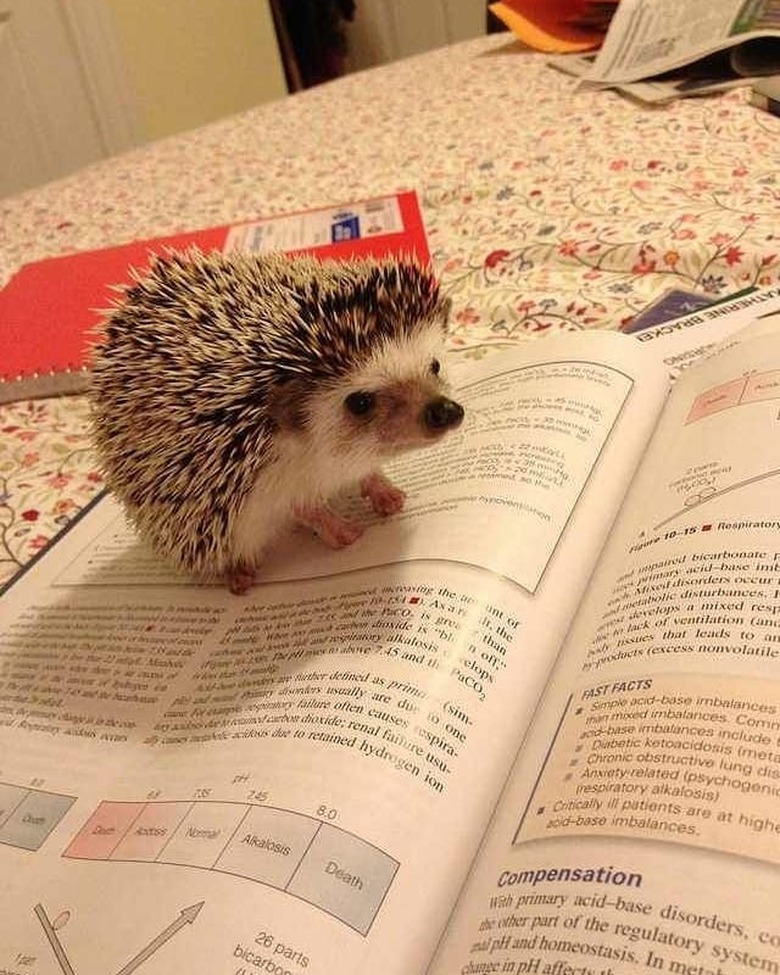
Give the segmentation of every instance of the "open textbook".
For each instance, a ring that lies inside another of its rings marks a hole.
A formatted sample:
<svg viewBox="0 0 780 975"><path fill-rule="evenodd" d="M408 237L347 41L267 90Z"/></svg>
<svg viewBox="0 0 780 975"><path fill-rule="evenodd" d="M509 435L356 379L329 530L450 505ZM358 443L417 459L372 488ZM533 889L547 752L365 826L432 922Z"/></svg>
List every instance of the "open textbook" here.
<svg viewBox="0 0 780 975"><path fill-rule="evenodd" d="M661 102L680 97L709 93L748 83L756 77L780 73L780 7L775 0L620 0L599 51L593 55L557 56L550 60L554 65L591 83L616 87L644 101Z"/></svg>
<svg viewBox="0 0 780 975"><path fill-rule="evenodd" d="M302 533L285 538L264 568L263 581L244 598L176 576L147 553L109 497L100 500L3 596L0 659L0 972L16 975L170 975L171 971L213 975L476 975L483 972L729 974L780 968L780 333L745 340L685 371L673 387L646 343L610 332L556 337L457 368L457 387L468 417L450 441L396 461L389 473L410 494L403 514L372 526L350 549L335 554Z"/></svg>

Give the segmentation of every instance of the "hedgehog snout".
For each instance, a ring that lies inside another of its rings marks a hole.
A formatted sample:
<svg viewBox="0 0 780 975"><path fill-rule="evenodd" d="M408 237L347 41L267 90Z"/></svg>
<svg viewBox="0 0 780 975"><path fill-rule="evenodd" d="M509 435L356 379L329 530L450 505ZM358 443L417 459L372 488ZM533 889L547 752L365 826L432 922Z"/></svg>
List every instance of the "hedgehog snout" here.
<svg viewBox="0 0 780 975"><path fill-rule="evenodd" d="M440 396L428 402L423 409L423 423L430 432L442 433L448 429L458 428L464 417L464 411L461 405L448 397Z"/></svg>

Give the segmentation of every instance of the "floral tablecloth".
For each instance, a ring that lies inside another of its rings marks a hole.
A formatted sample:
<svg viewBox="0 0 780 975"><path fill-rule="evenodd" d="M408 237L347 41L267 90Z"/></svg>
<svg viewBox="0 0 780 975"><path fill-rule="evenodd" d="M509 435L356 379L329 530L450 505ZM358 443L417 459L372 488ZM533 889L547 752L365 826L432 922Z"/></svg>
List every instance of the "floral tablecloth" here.
<svg viewBox="0 0 780 975"><path fill-rule="evenodd" d="M673 285L719 297L753 284L769 285L780 281L780 120L749 106L745 90L650 109L609 91L576 91L574 79L547 66L542 56L528 53L506 35L492 35L354 75L107 160L44 187L0 201L0 275L5 281L21 264L50 255L412 189L419 195L434 263L453 302L452 343L457 346L520 340L562 329L617 328ZM89 446L85 398L67 397L0 406L0 582L11 576L99 490L102 482Z"/></svg>

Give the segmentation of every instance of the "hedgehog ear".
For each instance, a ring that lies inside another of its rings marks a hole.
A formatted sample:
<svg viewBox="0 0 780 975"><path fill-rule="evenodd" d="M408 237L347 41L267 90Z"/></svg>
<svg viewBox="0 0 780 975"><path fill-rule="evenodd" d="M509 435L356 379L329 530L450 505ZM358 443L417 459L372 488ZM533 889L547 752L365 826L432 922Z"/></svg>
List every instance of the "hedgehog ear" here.
<svg viewBox="0 0 780 975"><path fill-rule="evenodd" d="M308 417L308 395L311 390L310 384L302 379L290 379L272 387L269 395L268 412L271 418L279 429L291 431L300 431L305 428Z"/></svg>

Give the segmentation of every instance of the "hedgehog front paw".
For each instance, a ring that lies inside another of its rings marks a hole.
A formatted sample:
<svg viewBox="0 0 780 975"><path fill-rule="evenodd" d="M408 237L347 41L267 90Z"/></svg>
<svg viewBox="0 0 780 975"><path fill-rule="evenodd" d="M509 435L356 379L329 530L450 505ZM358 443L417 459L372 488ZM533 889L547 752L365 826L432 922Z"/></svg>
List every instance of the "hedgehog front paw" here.
<svg viewBox="0 0 780 975"><path fill-rule="evenodd" d="M406 496L404 492L396 487L379 473L373 473L363 478L360 483L361 495L369 500L375 512L383 516L389 516L397 513L403 508Z"/></svg>
<svg viewBox="0 0 780 975"><path fill-rule="evenodd" d="M336 550L348 546L358 539L363 534L363 527L335 513L325 506L301 506L295 509L295 517L299 523L314 530L326 545Z"/></svg>
<svg viewBox="0 0 780 975"><path fill-rule="evenodd" d="M363 535L363 529L360 525L338 517L336 520L320 527L318 533L322 540L331 548L339 549L350 545Z"/></svg>

